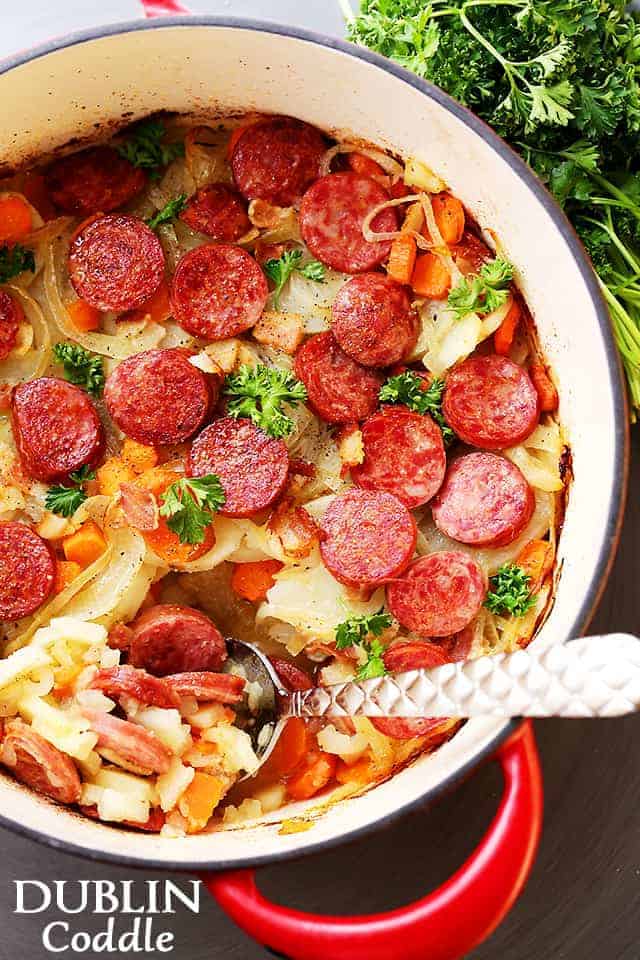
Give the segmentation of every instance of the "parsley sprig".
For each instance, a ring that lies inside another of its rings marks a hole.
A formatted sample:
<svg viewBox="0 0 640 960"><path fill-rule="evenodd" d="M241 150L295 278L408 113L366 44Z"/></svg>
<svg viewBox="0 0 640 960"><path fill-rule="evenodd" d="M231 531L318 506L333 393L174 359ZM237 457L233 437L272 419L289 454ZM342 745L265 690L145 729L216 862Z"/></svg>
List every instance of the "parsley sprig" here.
<svg viewBox="0 0 640 960"><path fill-rule="evenodd" d="M361 680L369 679L386 674L386 669L383 658L385 648L378 638L387 629L392 625L392 617L381 610L374 614L351 617L337 626L335 632L336 650L342 650L352 646L358 646L366 653L366 659L359 667L356 674L356 679Z"/></svg>
<svg viewBox="0 0 640 960"><path fill-rule="evenodd" d="M162 142L166 132L164 124L158 120L147 120L136 125L123 142L117 146L118 152L134 166L147 170L151 180L158 180L164 170L176 157L184 155L184 143L176 143L166 144Z"/></svg>
<svg viewBox="0 0 640 960"><path fill-rule="evenodd" d="M187 203L187 195L183 193L172 200L168 201L166 205L153 216L146 220L147 226L154 231L160 225L170 222L178 217L185 207Z"/></svg>
<svg viewBox="0 0 640 960"><path fill-rule="evenodd" d="M5 283L14 277L28 270L35 273L35 260L33 251L25 248L19 244L0 246L0 283Z"/></svg>
<svg viewBox="0 0 640 960"><path fill-rule="evenodd" d="M529 590L530 577L521 567L514 563L506 563L501 566L495 575L490 578L490 589L485 600L485 606L493 613L499 615L507 614L516 617L521 617L536 604L536 596Z"/></svg>
<svg viewBox="0 0 640 960"><path fill-rule="evenodd" d="M85 466L71 473L69 478L73 485L59 485L50 487L47 491L45 498L46 509L64 517L71 517L86 499L87 495L83 488L87 481L95 479L95 472Z"/></svg>
<svg viewBox="0 0 640 960"><path fill-rule="evenodd" d="M280 295L284 286L294 272L298 272L307 279L321 283L325 282L326 276L324 265L315 259L302 264L302 249L286 251L280 258L267 260L263 267L265 274L276 285L273 292L274 304L278 310Z"/></svg>
<svg viewBox="0 0 640 960"><path fill-rule="evenodd" d="M227 404L227 414L237 418L247 418L271 436L281 439L290 435L295 425L293 420L281 409L284 403L294 406L308 398L305 386L288 371L259 364L253 367L245 364L240 367L237 372L227 377L224 392L230 399Z"/></svg>
<svg viewBox="0 0 640 960"><path fill-rule="evenodd" d="M425 390L425 380L413 371L405 371L404 373L388 378L380 390L379 399L381 403L401 404L420 414L429 414L436 423L440 427L445 445L450 445L455 439L455 433L447 423L442 412L442 401L445 384L444 380L440 378L433 378Z"/></svg>
<svg viewBox="0 0 640 960"><path fill-rule="evenodd" d="M509 285L513 277L513 268L511 264L501 258L497 258L484 264L477 275L473 275L465 278L449 292L448 305L452 308L457 320L473 312L483 315L493 312L503 305L507 301L509 294Z"/></svg>
<svg viewBox="0 0 640 960"><path fill-rule="evenodd" d="M213 521L215 513L224 505L225 495L219 477L214 474L208 474L198 478L183 478L171 484L160 498L159 514L167 519L167 525L179 538L181 543L198 544L204 542L206 529Z"/></svg>
<svg viewBox="0 0 640 960"><path fill-rule="evenodd" d="M100 396L104 387L105 377L102 358L89 352L79 345L70 343L58 343L53 348L53 354L56 362L62 365L65 378L71 383L82 387L93 396Z"/></svg>

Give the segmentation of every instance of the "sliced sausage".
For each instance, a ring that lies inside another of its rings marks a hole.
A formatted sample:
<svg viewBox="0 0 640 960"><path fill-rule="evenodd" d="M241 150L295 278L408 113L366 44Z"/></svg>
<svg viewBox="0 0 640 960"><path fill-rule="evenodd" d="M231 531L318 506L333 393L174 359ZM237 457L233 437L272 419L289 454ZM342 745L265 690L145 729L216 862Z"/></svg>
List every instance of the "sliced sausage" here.
<svg viewBox="0 0 640 960"><path fill-rule="evenodd" d="M140 725L92 708L82 707L82 714L89 722L91 730L99 737L95 748L109 759L126 769L145 775L153 773L166 773L171 763L172 756L170 751L155 734Z"/></svg>
<svg viewBox="0 0 640 960"><path fill-rule="evenodd" d="M270 657L270 661L284 687L290 691L298 691L311 689L313 685L309 677L306 672L289 661L284 660L280 658Z"/></svg>
<svg viewBox="0 0 640 960"><path fill-rule="evenodd" d="M20 325L24 320L24 315L20 304L6 291L0 289L0 361L7 358L16 345Z"/></svg>
<svg viewBox="0 0 640 960"><path fill-rule="evenodd" d="M180 348L149 350L132 356L120 363L108 378L105 386L104 397L110 415L120 429L128 436L140 443L148 445L180 443L192 436L202 427L217 399L220 380L204 373L190 362L191 352Z"/></svg>
<svg viewBox="0 0 640 960"><path fill-rule="evenodd" d="M243 698L245 681L242 677L230 674L207 672L186 672L166 677L166 682L174 693L181 697L193 697L198 700L213 701L229 704L239 703Z"/></svg>
<svg viewBox="0 0 640 960"><path fill-rule="evenodd" d="M253 258L243 248L227 244L201 245L185 254L178 263L171 286L171 301L174 318L183 328L196 337L213 341L236 336L249 329L257 322L264 308L268 295L268 287L265 275Z"/></svg>
<svg viewBox="0 0 640 960"><path fill-rule="evenodd" d="M392 613L405 628L425 636L442 637L459 632L472 621L480 610L486 594L486 583L484 575L478 564L467 554L455 551L444 551L427 555L414 561L404 575L387 586L387 603Z"/></svg>
<svg viewBox="0 0 640 960"><path fill-rule="evenodd" d="M84 466L95 467L103 455L105 444L104 430L94 404L88 394L79 387L57 378L45 377L22 383L14 391L12 409L13 430L22 465L31 477L48 483L66 480L71 473Z"/></svg>
<svg viewBox="0 0 640 960"><path fill-rule="evenodd" d="M69 804L78 802L81 794L81 784L78 772L71 758L46 740L29 726L19 719L13 719L6 723L4 736L0 749L0 761L12 772L16 779L40 793L60 803Z"/></svg>
<svg viewBox="0 0 640 960"><path fill-rule="evenodd" d="M324 536L320 546L323 562L335 579L347 585L357 587L373 587L391 580L401 574L410 561L415 549L417 534L415 519L401 501L387 492L363 490L353 487L333 501L321 519L321 526Z"/></svg>
<svg viewBox="0 0 640 960"><path fill-rule="evenodd" d="M332 331L342 350L360 364L373 367L386 367L398 362L407 355L415 344L417 333L417 318L405 289L394 280L382 273L364 273L349 280L340 288L332 307Z"/></svg>
<svg viewBox="0 0 640 960"><path fill-rule="evenodd" d="M370 720L374 727L386 736L400 740L408 740L427 735L443 724L443 718L399 718L387 717L381 718L371 717Z"/></svg>
<svg viewBox="0 0 640 960"><path fill-rule="evenodd" d="M321 161L328 146L323 136L316 128L297 119L286 117L272 117L247 126L236 142L231 157L231 166L235 183L242 194L249 199L258 198L279 206L289 206L297 202L305 191L319 175Z"/></svg>
<svg viewBox="0 0 640 960"><path fill-rule="evenodd" d="M362 229L365 218L374 208L388 199L388 195L382 186L371 178L352 172L340 172L321 177L304 195L300 208L299 222L303 239L316 258L334 269L347 273L358 273L373 269L389 256L391 241L387 240L370 242L364 238ZM386 208L375 217L371 225L372 231L380 233L397 230L397 221L394 209Z"/></svg>
<svg viewBox="0 0 640 960"><path fill-rule="evenodd" d="M343 352L332 333L328 331L311 337L297 351L294 362L295 375L304 383L307 390L309 404L319 417L330 423L352 422L362 420L374 412L378 402L378 396L382 383L381 375L358 364Z"/></svg>
<svg viewBox="0 0 640 960"><path fill-rule="evenodd" d="M183 672L219 671L227 656L225 641L217 628L209 618L199 611L189 607L170 604L158 604L139 615L131 625L133 631L129 649L129 661L133 666L143 668L153 675L162 677Z"/></svg>
<svg viewBox="0 0 640 960"><path fill-rule="evenodd" d="M399 641L388 648L385 652L383 658L386 669L390 672L397 673L420 669L434 669L452 661L448 651L444 645L430 642L426 641Z"/></svg>
<svg viewBox="0 0 640 960"><path fill-rule="evenodd" d="M110 147L102 146L88 149L53 162L46 172L45 183L52 201L62 212L83 216L100 212L108 213L130 202L146 185L146 176L143 170L134 166Z"/></svg>
<svg viewBox="0 0 640 960"><path fill-rule="evenodd" d="M236 419L227 417L215 421L203 430L193 443L188 458L187 471L190 476L198 477L208 474L216 474L220 479L226 498L220 513L233 517L247 517L269 506L281 493L286 483L289 469L288 451L282 440L271 438L247 419Z"/></svg>
<svg viewBox="0 0 640 960"><path fill-rule="evenodd" d="M106 696L116 699L123 695L131 697L143 704L166 708L177 708L180 704L180 698L167 681L152 675L141 669L126 664L118 666L99 670L88 686L92 689L101 690Z"/></svg>
<svg viewBox="0 0 640 960"><path fill-rule="evenodd" d="M519 468L509 460L492 453L478 452L465 455L454 461L448 469L444 484L432 505L433 518L438 528L450 538L471 545L503 546L516 539L530 520L535 506L535 498L532 490Z"/></svg>
<svg viewBox="0 0 640 960"><path fill-rule="evenodd" d="M204 234L216 240L232 244L249 231L251 222L248 216L246 202L236 190L224 183L213 183L200 188L189 200L185 208L180 215L180 219L193 230Z"/></svg>
<svg viewBox="0 0 640 960"><path fill-rule="evenodd" d="M51 546L26 524L12 521L1 521L0 526L0 619L7 621L17 620L32 613L42 605L54 590L56 571L55 559Z"/></svg>
<svg viewBox="0 0 640 960"><path fill-rule="evenodd" d="M437 493L445 477L446 457L441 431L429 416L415 413L402 406L384 408L367 419L362 427L362 433L365 457L363 463L351 469L351 474L355 483L364 488L384 490L395 495L410 509L426 503Z"/></svg>
<svg viewBox="0 0 640 960"><path fill-rule="evenodd" d="M526 371L507 357L491 354L472 357L453 369L447 377L443 401L443 412L446 420L458 436L467 444L492 450L499 450L518 444L531 434L537 425L539 416L538 395Z"/></svg>
<svg viewBox="0 0 640 960"><path fill-rule="evenodd" d="M76 234L71 243L69 257L69 273L72 284L79 297L97 309L103 311L123 312L142 306L158 289L164 277L165 265L164 253L158 237L142 220L134 216L111 214L93 219Z"/></svg>

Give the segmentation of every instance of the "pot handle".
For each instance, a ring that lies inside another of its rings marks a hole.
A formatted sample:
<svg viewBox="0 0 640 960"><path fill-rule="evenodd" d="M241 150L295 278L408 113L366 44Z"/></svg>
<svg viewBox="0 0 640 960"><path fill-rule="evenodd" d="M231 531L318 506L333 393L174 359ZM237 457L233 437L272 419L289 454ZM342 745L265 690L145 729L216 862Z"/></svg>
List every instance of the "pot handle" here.
<svg viewBox="0 0 640 960"><path fill-rule="evenodd" d="M141 4L147 18L159 17L183 14L181 15L192 13L177 0L141 0Z"/></svg>
<svg viewBox="0 0 640 960"><path fill-rule="evenodd" d="M394 955L407 960L458 960L489 936L511 908L524 886L533 862L541 830L543 802L541 770L531 722L527 721L500 747L495 756L502 767L504 790L499 809L478 848L452 877L438 889L407 906L385 913L348 917L309 914L272 903L258 891L252 870L202 875L202 880L224 911L250 936L291 960L385 960Z"/></svg>

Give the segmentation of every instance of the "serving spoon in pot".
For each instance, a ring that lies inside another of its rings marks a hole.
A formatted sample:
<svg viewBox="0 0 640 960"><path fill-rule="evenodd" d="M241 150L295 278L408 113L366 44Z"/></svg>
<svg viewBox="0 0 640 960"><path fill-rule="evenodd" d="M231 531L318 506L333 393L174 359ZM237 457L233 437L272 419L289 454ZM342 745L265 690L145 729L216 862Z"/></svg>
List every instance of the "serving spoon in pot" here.
<svg viewBox="0 0 640 960"><path fill-rule="evenodd" d="M628 634L615 633L576 639L567 644L557 644L542 650L534 647L431 668L291 692L285 689L268 657L255 646L233 639L227 641L229 657L224 670L245 676L255 693L250 706L245 702L238 706L238 724L249 732L261 766L268 759L288 718L340 718L360 716L394 718L457 717L612 717L634 712L640 708L640 639Z"/></svg>

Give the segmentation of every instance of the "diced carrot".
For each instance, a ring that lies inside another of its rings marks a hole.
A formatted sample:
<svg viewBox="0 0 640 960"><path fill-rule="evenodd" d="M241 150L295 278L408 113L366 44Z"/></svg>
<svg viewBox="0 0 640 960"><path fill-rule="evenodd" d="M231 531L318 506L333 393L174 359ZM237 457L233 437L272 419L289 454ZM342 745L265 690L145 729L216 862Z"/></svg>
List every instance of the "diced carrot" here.
<svg viewBox="0 0 640 960"><path fill-rule="evenodd" d="M267 592L274 584L274 576L284 565L276 559L267 559L267 560L234 564L234 568L231 580L231 585L235 593L244 599L254 602L264 599Z"/></svg>
<svg viewBox="0 0 640 960"><path fill-rule="evenodd" d="M66 304L66 308L73 326L79 331L84 332L98 330L100 327L101 312L83 300L79 299Z"/></svg>
<svg viewBox="0 0 640 960"><path fill-rule="evenodd" d="M510 352L521 315L520 307L517 300L513 299L512 303L500 325L494 334L494 348L496 353L502 356L507 356Z"/></svg>
<svg viewBox="0 0 640 960"><path fill-rule="evenodd" d="M544 412L552 412L557 409L559 401L558 393L543 364L537 363L532 363L529 368L529 374L536 390L538 394L540 410Z"/></svg>
<svg viewBox="0 0 640 960"><path fill-rule="evenodd" d="M196 772L193 779L180 798L178 804L179 810L188 822L188 832L196 832L205 827L226 792L226 783L221 777L201 772Z"/></svg>
<svg viewBox="0 0 640 960"><path fill-rule="evenodd" d="M0 243L5 244L17 243L25 238L32 231L33 225L31 208L27 202L20 196L13 194L8 194L0 198Z"/></svg>
<svg viewBox="0 0 640 960"><path fill-rule="evenodd" d="M369 757L365 756L360 758L354 763L350 765L341 760L338 761L335 774L335 779L342 784L351 784L364 785L371 782L373 778L373 770L371 761Z"/></svg>
<svg viewBox="0 0 640 960"><path fill-rule="evenodd" d="M82 568L78 562L66 560L56 560L56 571L54 593L60 593L82 572Z"/></svg>
<svg viewBox="0 0 640 960"><path fill-rule="evenodd" d="M207 526L202 543L196 544L182 543L178 535L168 527L166 518L160 516L158 520L158 526L155 530L144 531L143 535L150 548L162 559L172 565L186 563L199 558L209 551L215 544L215 535L212 525ZM158 500L171 484L181 479L178 473L159 467L154 467L136 478L135 482L151 491Z"/></svg>
<svg viewBox="0 0 640 960"><path fill-rule="evenodd" d="M112 457L97 469L96 475L98 486L98 491L101 495L110 496L114 496L119 492L120 484L135 480L137 475L130 463L126 462L120 457Z"/></svg>
<svg viewBox="0 0 640 960"><path fill-rule="evenodd" d="M385 172L380 165L367 156L357 152L351 152L348 156L348 163L351 170L356 173L373 178L379 178L381 175L385 176Z"/></svg>
<svg viewBox="0 0 640 960"><path fill-rule="evenodd" d="M321 790L334 778L338 759L334 755L317 751L309 751L304 762L302 769L293 776L287 783L287 793L293 800L305 800L311 798Z"/></svg>
<svg viewBox="0 0 640 960"><path fill-rule="evenodd" d="M44 176L40 173L34 171L25 173L22 184L22 193L45 221L56 218L57 212L50 199Z"/></svg>
<svg viewBox="0 0 640 960"><path fill-rule="evenodd" d="M387 268L388 275L399 283L404 284L410 283L415 265L417 253L416 242L414 238L410 234L397 237L392 243Z"/></svg>
<svg viewBox="0 0 640 960"><path fill-rule="evenodd" d="M129 438L125 438L123 445L121 455L125 463L130 465L136 473L142 473L153 468L157 465L159 457L158 452L154 447L139 443Z"/></svg>
<svg viewBox="0 0 640 960"><path fill-rule="evenodd" d="M290 775L296 770L303 761L307 753L308 741L306 724L304 720L297 718L289 718L286 723L285 727L272 752L260 772L260 779L266 782L274 782Z"/></svg>
<svg viewBox="0 0 640 960"><path fill-rule="evenodd" d="M63 549L66 560L75 562L83 569L87 567L102 555L106 548L106 541L101 529L94 521L90 520L84 523L75 533L63 539Z"/></svg>
<svg viewBox="0 0 640 960"><path fill-rule="evenodd" d="M442 300L447 297L451 284L451 279L449 271L439 258L433 253L427 252L417 257L411 280L411 285L417 294L429 299Z"/></svg>
<svg viewBox="0 0 640 960"><path fill-rule="evenodd" d="M549 541L537 539L531 539L522 549L517 557L516 562L530 578L529 589L535 593L539 589L546 575L552 567L554 555L553 547Z"/></svg>
<svg viewBox="0 0 640 960"><path fill-rule="evenodd" d="M448 193L435 194L431 199L433 212L436 223L445 243L450 245L459 243L464 233L465 221L464 208L459 200Z"/></svg>
<svg viewBox="0 0 640 960"><path fill-rule="evenodd" d="M131 321L136 322L148 319L152 322L160 324L164 322L171 316L172 310L169 297L169 291L167 283L163 281L153 295L138 308L126 312L118 317L118 322L127 321Z"/></svg>

